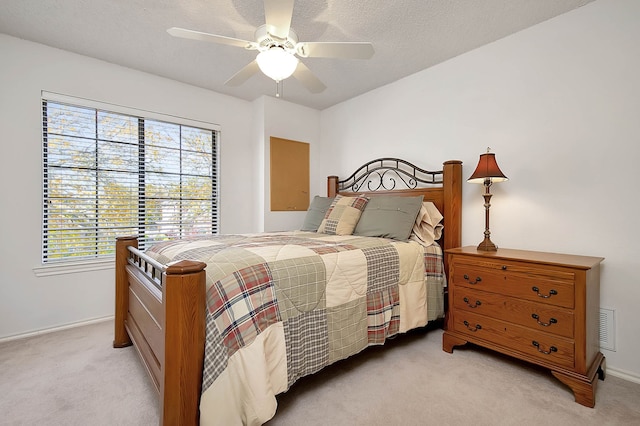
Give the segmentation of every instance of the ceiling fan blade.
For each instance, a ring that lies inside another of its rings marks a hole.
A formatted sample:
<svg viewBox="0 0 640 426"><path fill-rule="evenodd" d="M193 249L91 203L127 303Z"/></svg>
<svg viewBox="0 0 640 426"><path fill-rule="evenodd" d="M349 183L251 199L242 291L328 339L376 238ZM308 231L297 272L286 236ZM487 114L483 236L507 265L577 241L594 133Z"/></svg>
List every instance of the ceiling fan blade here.
<svg viewBox="0 0 640 426"><path fill-rule="evenodd" d="M234 87L238 86L242 84L252 76L259 71L258 62L255 60L250 63L244 67L223 84Z"/></svg>
<svg viewBox="0 0 640 426"><path fill-rule="evenodd" d="M320 93L324 91L326 87L311 71L308 67L301 62L299 62L296 69L293 74L294 79L295 78L312 93Z"/></svg>
<svg viewBox="0 0 640 426"><path fill-rule="evenodd" d="M294 5L294 0L264 0L265 14L265 19L268 33L281 39L286 39L289 34L290 28Z"/></svg>
<svg viewBox="0 0 640 426"><path fill-rule="evenodd" d="M299 55L303 57L323 57L332 58L355 59L368 59L372 57L374 53L374 49L372 44L367 42L301 42L296 45L296 50Z"/></svg>
<svg viewBox="0 0 640 426"><path fill-rule="evenodd" d="M183 38L222 44L249 49L255 49L254 42L228 37L186 29L175 27L171 27L167 31L171 36Z"/></svg>

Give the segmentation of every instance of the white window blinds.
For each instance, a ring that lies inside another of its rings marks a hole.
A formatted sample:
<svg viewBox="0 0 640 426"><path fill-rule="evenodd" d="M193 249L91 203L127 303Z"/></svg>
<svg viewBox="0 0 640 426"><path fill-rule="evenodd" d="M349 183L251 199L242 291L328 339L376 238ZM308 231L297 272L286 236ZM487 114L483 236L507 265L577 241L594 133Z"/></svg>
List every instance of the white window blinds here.
<svg viewBox="0 0 640 426"><path fill-rule="evenodd" d="M43 264L63 260L94 259L113 255L117 236L137 235L142 248L152 243L172 238L218 233L218 131L149 118L66 103L55 100L42 99L43 135Z"/></svg>

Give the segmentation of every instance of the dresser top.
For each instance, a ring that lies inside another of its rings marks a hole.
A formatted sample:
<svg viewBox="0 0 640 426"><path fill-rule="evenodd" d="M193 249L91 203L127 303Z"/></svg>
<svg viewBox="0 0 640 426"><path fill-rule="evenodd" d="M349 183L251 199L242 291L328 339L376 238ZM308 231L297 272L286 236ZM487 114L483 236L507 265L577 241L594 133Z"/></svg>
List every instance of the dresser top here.
<svg viewBox="0 0 640 426"><path fill-rule="evenodd" d="M500 248L496 251L491 252L487 251L480 251L474 246L467 246L445 250L447 254L453 254L475 256L486 258L507 260L522 261L537 263L554 264L554 265L585 269L589 269L597 265L605 259L601 257L595 257L556 253Z"/></svg>

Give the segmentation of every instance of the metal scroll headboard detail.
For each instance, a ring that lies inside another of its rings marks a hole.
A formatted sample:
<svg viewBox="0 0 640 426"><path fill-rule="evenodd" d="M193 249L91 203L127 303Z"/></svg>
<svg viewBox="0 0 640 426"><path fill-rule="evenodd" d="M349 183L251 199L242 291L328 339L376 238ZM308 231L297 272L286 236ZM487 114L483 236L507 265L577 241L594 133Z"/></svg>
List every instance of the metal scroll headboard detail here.
<svg viewBox="0 0 640 426"><path fill-rule="evenodd" d="M438 185L442 184L442 171L428 171L420 168L404 160L393 158L380 158L369 162L362 166L349 177L338 182L339 191L369 191L405 189L415 189L422 185ZM406 188L401 187L397 188L398 185L404 185ZM436 180L438 176L441 180Z"/></svg>

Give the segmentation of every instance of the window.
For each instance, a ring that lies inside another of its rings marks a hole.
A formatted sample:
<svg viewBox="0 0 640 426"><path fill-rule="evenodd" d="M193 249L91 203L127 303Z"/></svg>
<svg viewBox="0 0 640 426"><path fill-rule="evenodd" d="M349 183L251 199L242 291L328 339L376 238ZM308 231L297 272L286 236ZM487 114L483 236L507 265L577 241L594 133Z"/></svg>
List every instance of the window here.
<svg viewBox="0 0 640 426"><path fill-rule="evenodd" d="M109 257L114 256L116 236L138 235L141 248L165 239L218 233L218 130L166 121L151 113L147 115L116 112L101 108L82 106L49 98L43 99L42 105L43 123L43 263Z"/></svg>

